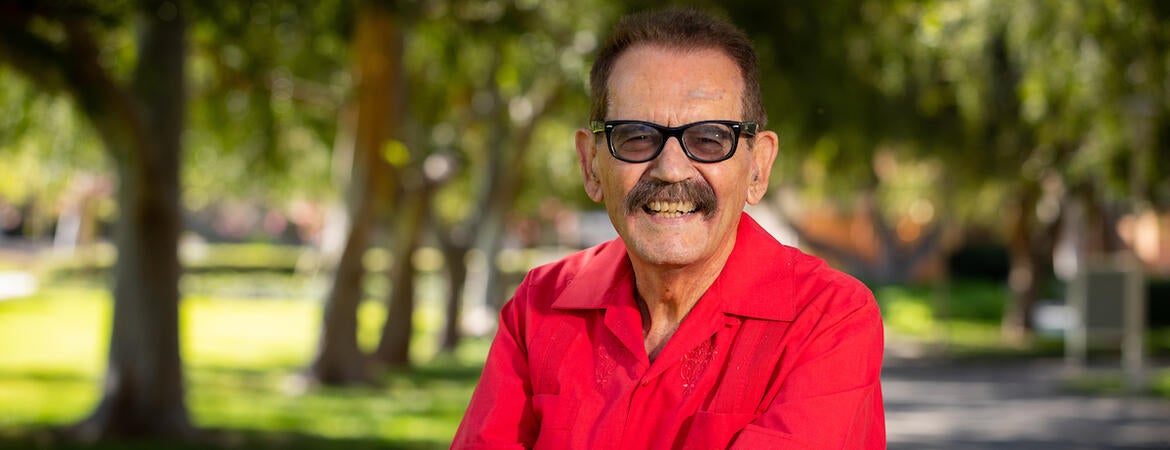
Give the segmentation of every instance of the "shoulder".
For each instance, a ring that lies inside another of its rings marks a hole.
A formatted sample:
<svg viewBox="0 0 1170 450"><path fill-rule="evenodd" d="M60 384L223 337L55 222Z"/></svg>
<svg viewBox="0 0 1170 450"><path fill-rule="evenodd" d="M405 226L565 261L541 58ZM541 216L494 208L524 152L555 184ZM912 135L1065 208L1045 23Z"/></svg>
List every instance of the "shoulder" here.
<svg viewBox="0 0 1170 450"><path fill-rule="evenodd" d="M557 261L534 268L529 272L519 287L511 303L518 303L515 307L547 311L553 308L584 309L600 307L607 289L621 281L625 271L629 271L624 245L620 240L613 240L569 255Z"/></svg>
<svg viewBox="0 0 1170 450"><path fill-rule="evenodd" d="M559 260L546 264L538 266L530 270L523 282L526 287L544 292L561 292L576 279L586 277L598 278L601 266L612 264L613 255L615 246L625 250L620 241L615 240L600 244L568 255Z"/></svg>
<svg viewBox="0 0 1170 450"><path fill-rule="evenodd" d="M725 281L720 287L732 313L761 318L785 321L821 321L826 314L845 314L859 309L872 308L876 313L876 304L869 289L857 279L831 267L821 259L790 246L782 244L746 214L741 219L736 245L721 276Z"/></svg>
<svg viewBox="0 0 1170 450"><path fill-rule="evenodd" d="M877 304L871 290L863 283L852 276L830 266L821 258L807 254L797 249L788 247L791 253L792 268L791 277L793 289L793 298L801 310L811 308L825 315L846 315L860 311L867 311L876 317L878 313Z"/></svg>
<svg viewBox="0 0 1170 450"><path fill-rule="evenodd" d="M510 300L503 306L500 316L501 327L507 327L525 348L561 335L567 330L577 330L579 321L592 311L596 311L606 297L601 290L614 283L604 274L614 272L612 260L617 252L624 258L624 248L620 241L612 241L571 254L557 261L539 266L530 270Z"/></svg>

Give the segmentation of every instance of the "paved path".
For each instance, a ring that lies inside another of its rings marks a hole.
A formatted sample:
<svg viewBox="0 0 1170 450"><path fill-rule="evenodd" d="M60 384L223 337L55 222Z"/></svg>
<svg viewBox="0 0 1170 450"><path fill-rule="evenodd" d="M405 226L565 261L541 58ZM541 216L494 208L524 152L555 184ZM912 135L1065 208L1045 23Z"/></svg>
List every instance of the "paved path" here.
<svg viewBox="0 0 1170 450"><path fill-rule="evenodd" d="M954 449L958 450L1011 449L1045 450L1118 449L1170 449L1170 400L1118 395L1086 395L1071 393L1061 389L1063 363L1058 359L1022 361L998 361L991 363L961 362L956 363L892 360L887 362L883 374L889 448L895 450Z"/></svg>

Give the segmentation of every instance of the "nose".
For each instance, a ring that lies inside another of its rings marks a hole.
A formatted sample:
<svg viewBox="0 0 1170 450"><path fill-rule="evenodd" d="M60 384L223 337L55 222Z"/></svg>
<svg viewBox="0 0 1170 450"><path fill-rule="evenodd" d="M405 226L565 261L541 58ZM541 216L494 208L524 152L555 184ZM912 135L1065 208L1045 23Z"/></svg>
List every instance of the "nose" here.
<svg viewBox="0 0 1170 450"><path fill-rule="evenodd" d="M692 176L694 171L693 163L686 155L681 145L681 141L675 137L669 137L666 141L663 149L656 159L651 161L651 166L648 174L656 179L670 183L682 181Z"/></svg>

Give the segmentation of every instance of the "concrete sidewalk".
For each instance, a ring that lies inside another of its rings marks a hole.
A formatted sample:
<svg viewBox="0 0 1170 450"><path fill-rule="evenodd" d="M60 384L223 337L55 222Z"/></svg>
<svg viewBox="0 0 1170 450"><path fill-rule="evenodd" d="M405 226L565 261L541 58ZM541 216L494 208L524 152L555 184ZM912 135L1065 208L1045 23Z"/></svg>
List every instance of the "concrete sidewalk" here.
<svg viewBox="0 0 1170 450"><path fill-rule="evenodd" d="M886 363L883 378L889 448L895 450L953 449L961 450L1048 449L1170 449L1170 400L1119 395L1084 395L1065 391L1061 386L1063 363L1060 359L1016 360L985 362L955 362L893 359Z"/></svg>

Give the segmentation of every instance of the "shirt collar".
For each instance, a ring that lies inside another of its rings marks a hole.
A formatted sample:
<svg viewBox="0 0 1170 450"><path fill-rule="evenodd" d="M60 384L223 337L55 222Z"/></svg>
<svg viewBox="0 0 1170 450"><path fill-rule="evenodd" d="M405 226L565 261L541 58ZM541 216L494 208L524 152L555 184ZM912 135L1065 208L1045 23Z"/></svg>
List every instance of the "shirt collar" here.
<svg viewBox="0 0 1170 450"><path fill-rule="evenodd" d="M791 300L793 291L792 276L795 250L779 243L746 213L742 213L737 230L736 244L721 273L700 301L714 301L721 303L724 313L762 319L788 321L795 317L795 303ZM586 253L577 274L566 286L551 306L558 309L601 309L632 300L634 278L624 243L620 238L605 243Z"/></svg>
<svg viewBox="0 0 1170 450"><path fill-rule="evenodd" d="M559 294L552 306L558 309L598 309L619 304L623 300L632 301L633 283L633 271L628 259L625 246L620 237L585 252L574 277ZM617 289L626 289L624 295Z"/></svg>
<svg viewBox="0 0 1170 450"><path fill-rule="evenodd" d="M725 313L768 320L792 321L796 314L796 304L794 300L793 269L796 254L796 250L780 243L747 214L742 213L737 232L736 244L725 266L707 294L715 293L723 298Z"/></svg>

